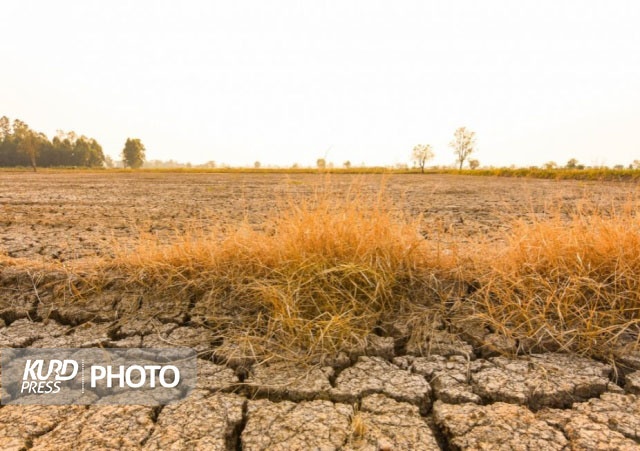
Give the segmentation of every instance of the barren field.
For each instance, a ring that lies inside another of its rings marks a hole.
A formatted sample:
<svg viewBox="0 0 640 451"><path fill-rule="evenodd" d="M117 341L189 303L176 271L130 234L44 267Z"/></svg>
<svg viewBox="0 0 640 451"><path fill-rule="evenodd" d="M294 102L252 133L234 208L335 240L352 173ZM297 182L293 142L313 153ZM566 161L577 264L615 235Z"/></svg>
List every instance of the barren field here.
<svg viewBox="0 0 640 451"><path fill-rule="evenodd" d="M286 207L286 201L295 202L319 192L333 190L339 198L352 189L377 194L383 187L394 206L411 217L422 217L422 234L445 241L472 242L479 239L500 239L512 219L539 216L559 208L569 209L586 201L607 208L638 198L638 184L434 175L369 176L304 174L298 175L265 174L149 173L10 173L0 173L0 200L2 233L0 251L11 257L64 261L96 256L109 256L115 245L125 245L146 234L168 237L192 229L208 229L215 225L233 223L246 219L257 228L276 211Z"/></svg>
<svg viewBox="0 0 640 451"><path fill-rule="evenodd" d="M632 449L640 448L640 223L637 216L638 184L449 176L415 175L380 176L243 174L63 172L1 173L0 348L154 348L190 347L198 353L198 387L183 401L164 406L149 406L142 394L121 405L0 405L0 449L254 450L325 449L329 450ZM88 390L85 397L106 404L123 400ZM384 202L375 200L384 187Z"/></svg>

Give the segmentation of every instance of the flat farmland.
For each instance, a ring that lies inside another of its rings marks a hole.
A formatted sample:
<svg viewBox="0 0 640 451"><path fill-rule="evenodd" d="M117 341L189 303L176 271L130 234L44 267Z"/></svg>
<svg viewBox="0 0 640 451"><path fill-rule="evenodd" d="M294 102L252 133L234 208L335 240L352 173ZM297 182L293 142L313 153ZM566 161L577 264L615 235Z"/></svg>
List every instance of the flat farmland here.
<svg viewBox="0 0 640 451"><path fill-rule="evenodd" d="M256 229L282 210L323 192L341 199L356 191L373 200L383 189L388 207L413 219L420 218L419 232L427 238L450 242L472 244L478 240L502 240L514 219L542 218L550 212L562 209L569 211L583 204L604 209L621 206L638 198L638 184L615 182L592 182L418 174L395 175L203 173L138 172L66 172L0 172L0 250L6 257L53 261L80 260L95 257L109 257L115 247L127 247L143 236L154 235L167 242L174 236L192 230L223 229L240 221L247 221Z"/></svg>

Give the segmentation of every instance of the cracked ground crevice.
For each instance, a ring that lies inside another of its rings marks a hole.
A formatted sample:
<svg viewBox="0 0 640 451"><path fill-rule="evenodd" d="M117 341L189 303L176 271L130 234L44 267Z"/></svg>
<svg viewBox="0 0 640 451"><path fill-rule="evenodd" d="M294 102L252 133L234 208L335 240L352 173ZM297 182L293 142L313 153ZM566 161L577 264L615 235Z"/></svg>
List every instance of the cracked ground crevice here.
<svg viewBox="0 0 640 451"><path fill-rule="evenodd" d="M247 423L248 419L248 404L249 400L245 399L244 403L242 405L242 417L240 422L238 422L232 434L230 435L226 445L228 451L242 451L243 449L242 442L241 438Z"/></svg>
<svg viewBox="0 0 640 451"><path fill-rule="evenodd" d="M111 443L132 443L133 448L150 449L205 447L212 449L255 450L270 446L283 448L310 443L331 448L360 449L394 447L409 440L426 441L442 449L469 449L487 440L502 446L523 442L546 450L567 446L582 450L612 442L621 448L640 445L640 402L636 395L610 385L610 366L593 360L561 354L550 354L511 358L502 357L471 360L456 354L447 356L397 356L391 362L381 357L362 356L345 368L305 367L275 362L252 367L243 383L231 368L209 359L198 358L198 387L189 397L179 403L156 408L71 406L66 410L52 406L28 407L32 422L16 428L20 422L11 419L23 406L1 406L0 411L0 431L8 443L19 443L22 448L45 449L86 439L98 433L92 445L106 446ZM113 331L113 325L88 323L73 327L49 319L46 323L30 321L24 318L0 329L0 336L16 345L49 334L49 340L75 338L89 342ZM156 330L125 331L129 337L157 333L183 340L202 335L189 332L187 327L173 324ZM352 430L354 418L361 422L358 435ZM112 408L113 417L103 414ZM136 327L151 327L143 322ZM635 376L629 376L629 388Z"/></svg>
<svg viewBox="0 0 640 451"><path fill-rule="evenodd" d="M161 404L160 406L156 406L151 409L150 413L150 417L153 423L153 427L149 431L146 437L141 440L140 445L142 448L146 444L154 432L157 426L158 418L165 406Z"/></svg>

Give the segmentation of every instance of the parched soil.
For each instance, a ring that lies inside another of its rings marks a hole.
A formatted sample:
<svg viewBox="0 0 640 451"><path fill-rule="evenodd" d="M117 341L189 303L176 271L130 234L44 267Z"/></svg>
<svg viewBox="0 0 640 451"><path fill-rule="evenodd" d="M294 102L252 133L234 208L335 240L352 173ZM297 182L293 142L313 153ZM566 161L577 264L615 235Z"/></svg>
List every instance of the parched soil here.
<svg viewBox="0 0 640 451"><path fill-rule="evenodd" d="M193 228L201 230L246 219L257 228L276 211L315 193L331 190L344 197L350 191L375 194L383 188L394 207L411 217L422 217L422 233L432 239L472 242L480 238L500 239L512 219L541 215L559 208L569 209L585 202L605 208L622 205L626 200L638 198L638 185L632 183L567 181L436 175L347 175L293 174L137 173L19 173L0 173L0 251L10 257L65 261L97 256L109 256L115 246L125 246L144 234L152 234L169 239L172 234L185 232Z"/></svg>
<svg viewBox="0 0 640 451"><path fill-rule="evenodd" d="M189 346L199 352L198 387L186 400L166 406L121 405L109 406L0 406L0 449L196 449L209 450L370 449L506 449L640 449L640 355L625 355L625 374L621 374L608 362L558 353L506 357L477 350L474 343L440 329L423 342L407 344L401 324L392 336L370 336L362 349L343 352L335 361L308 367L280 362L263 364L223 358L214 352L219 338L182 315L114 321L111 312L84 317L79 312L54 315L44 310L46 291L38 295L37 284L47 285L47 274L32 275L0 264L0 347L74 348L79 347L146 347ZM379 192L383 182L393 208L411 217L422 216L420 233L432 239L473 245L477 240L502 240L513 218L526 219L579 207L609 209L637 199L638 188L635 184L423 175L369 176L318 175L69 172L65 173L0 173L0 249L7 261L25 259L35 262L89 262L93 257L109 258L115 246L129 247L143 234L155 234L168 242L174 234L226 226L245 219L257 229L275 212L321 190Z"/></svg>

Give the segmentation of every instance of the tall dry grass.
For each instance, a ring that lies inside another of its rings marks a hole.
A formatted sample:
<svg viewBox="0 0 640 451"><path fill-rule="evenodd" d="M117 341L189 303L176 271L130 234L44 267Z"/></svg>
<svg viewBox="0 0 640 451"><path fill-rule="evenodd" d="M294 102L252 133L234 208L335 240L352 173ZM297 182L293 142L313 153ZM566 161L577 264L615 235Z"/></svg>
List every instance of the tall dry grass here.
<svg viewBox="0 0 640 451"><path fill-rule="evenodd" d="M594 208L576 208L570 216L557 213L546 219L539 219L533 222L515 222L504 246L496 249L486 248L475 256L471 265L467 270L467 275L477 281L478 290L468 300L468 304L462 310L467 319L480 320L501 334L516 341L521 351L562 350L610 359L615 347L632 343L637 346L640 327L640 220L634 207L628 206L617 211Z"/></svg>
<svg viewBox="0 0 640 451"><path fill-rule="evenodd" d="M133 252L123 253L101 270L103 274L127 274L127 286L143 286L148 291L193 299L195 315L215 330L240 353L263 359L275 354L284 357L300 356L315 360L341 351L362 346L364 338L380 325L411 314L419 305L423 310L441 304L437 294L438 273L453 268L454 258L420 236L418 222L402 216L382 193L371 195L356 190L341 196L324 193L308 198L287 200L268 222L257 229L244 222L233 228L207 234L196 232L183 236L171 245L162 245L152 239L146 240Z"/></svg>
<svg viewBox="0 0 640 451"><path fill-rule="evenodd" d="M640 322L640 222L635 205L619 211L581 208L529 221L514 222L504 240L468 245L463 250L443 249L437 240L424 239L417 220L402 215L382 192L374 196L355 190L342 197L327 193L304 199L289 199L259 230L246 223L210 233L194 232L183 235L167 246L153 239L143 240L136 251L123 253L99 268L104 278L123 277L126 286L139 288L160 300L170 297L189 301L192 317L214 329L237 354L263 359L275 356L316 360L342 350L360 347L367 335L398 319L413 325L416 337L427 337L436 317L458 328L477 322L514 341L520 351L565 350L609 359L613 347L628 342L637 347ZM460 291L452 309L452 286L474 288Z"/></svg>

